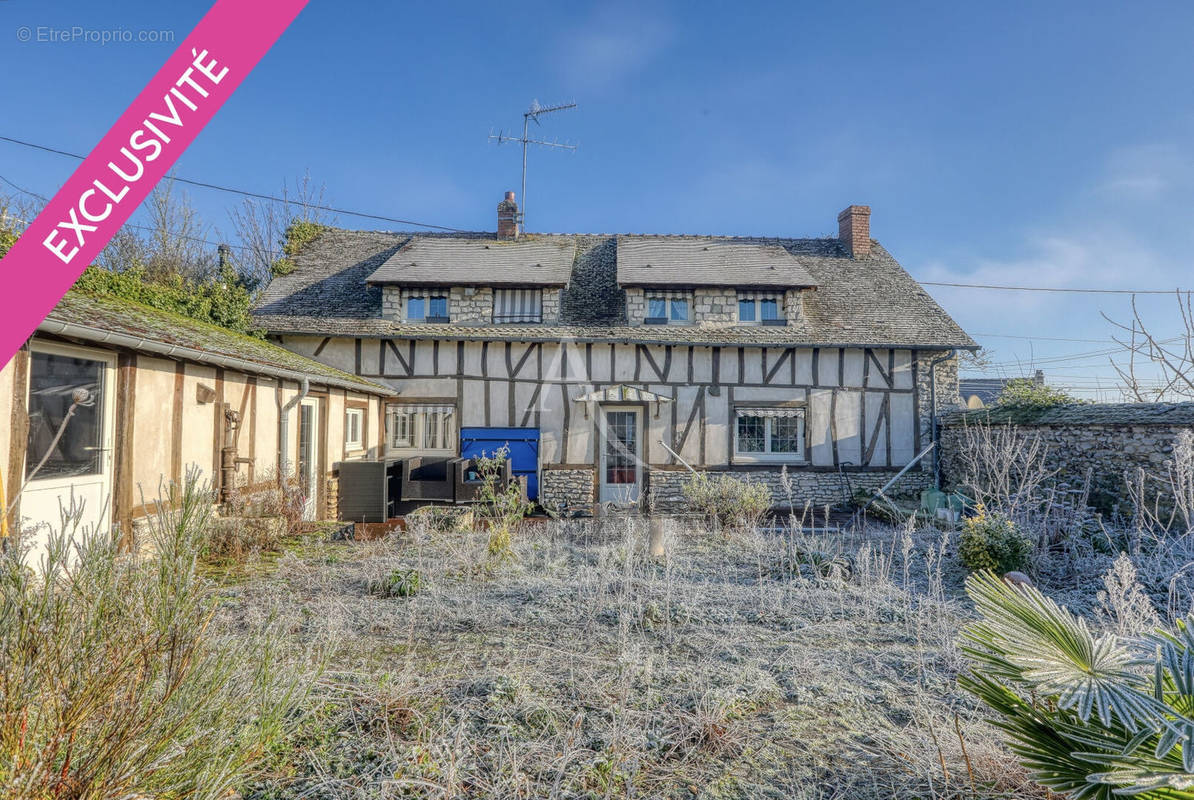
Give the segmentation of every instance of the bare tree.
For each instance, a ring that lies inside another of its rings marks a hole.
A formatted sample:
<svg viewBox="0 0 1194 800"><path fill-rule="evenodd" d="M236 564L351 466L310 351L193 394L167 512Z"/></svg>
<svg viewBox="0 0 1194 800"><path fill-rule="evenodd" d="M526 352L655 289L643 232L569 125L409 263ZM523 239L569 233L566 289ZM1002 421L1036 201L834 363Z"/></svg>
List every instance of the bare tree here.
<svg viewBox="0 0 1194 800"><path fill-rule="evenodd" d="M282 249L288 228L296 222L312 222L323 225L333 224L335 220L326 209L326 187L322 184L315 186L308 171L301 177L294 180L293 187L287 182L283 182L279 200L245 198L240 206L230 209L229 216L242 248L236 257L239 270L251 286L262 286L270 280L274 263L282 256Z"/></svg>
<svg viewBox="0 0 1194 800"><path fill-rule="evenodd" d="M959 365L959 369L963 370L979 372L986 372L991 368L992 360L990 352L984 349L978 350L963 350L958 353Z"/></svg>
<svg viewBox="0 0 1194 800"><path fill-rule="evenodd" d="M1194 401L1194 308L1189 291L1175 291L1182 332L1172 338L1160 339L1151 332L1139 309L1134 294L1131 301L1132 321L1125 325L1102 315L1121 332L1112 338L1127 352L1127 364L1112 362L1128 396L1138 402L1155 402L1169 398ZM1160 374L1160 380L1147 387L1138 374L1139 367L1150 363Z"/></svg>
<svg viewBox="0 0 1194 800"><path fill-rule="evenodd" d="M159 280L176 275L186 278L200 279L209 276L216 262L206 240L207 229L197 211L191 204L189 195L184 191L176 189L173 176L167 176L152 192L146 204L150 229L147 242L148 258L145 265L150 279Z"/></svg>
<svg viewBox="0 0 1194 800"><path fill-rule="evenodd" d="M122 227L104 248L97 260L101 267L113 272L122 272L130 268L145 267L149 260L149 253L145 242L132 228Z"/></svg>

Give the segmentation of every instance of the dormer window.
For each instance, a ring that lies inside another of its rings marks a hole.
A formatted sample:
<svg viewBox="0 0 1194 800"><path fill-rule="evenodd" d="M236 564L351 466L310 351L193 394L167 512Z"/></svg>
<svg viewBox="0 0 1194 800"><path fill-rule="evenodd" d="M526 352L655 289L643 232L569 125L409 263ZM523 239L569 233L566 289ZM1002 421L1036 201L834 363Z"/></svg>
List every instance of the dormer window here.
<svg viewBox="0 0 1194 800"><path fill-rule="evenodd" d="M404 318L406 322L424 323L445 323L450 322L450 318L447 291L438 289L409 289L404 291Z"/></svg>
<svg viewBox="0 0 1194 800"><path fill-rule="evenodd" d="M542 307L542 289L498 289L494 293L493 322L509 324L530 323L541 323L543 318Z"/></svg>
<svg viewBox="0 0 1194 800"><path fill-rule="evenodd" d="M738 292L738 321L743 324L776 325L786 325L786 320L781 313L781 304L779 296L773 293L743 292Z"/></svg>
<svg viewBox="0 0 1194 800"><path fill-rule="evenodd" d="M660 291L648 291L645 296L646 304L646 316L643 324L654 325L664 325L668 324L681 325L689 324L692 318L690 297L687 292Z"/></svg>

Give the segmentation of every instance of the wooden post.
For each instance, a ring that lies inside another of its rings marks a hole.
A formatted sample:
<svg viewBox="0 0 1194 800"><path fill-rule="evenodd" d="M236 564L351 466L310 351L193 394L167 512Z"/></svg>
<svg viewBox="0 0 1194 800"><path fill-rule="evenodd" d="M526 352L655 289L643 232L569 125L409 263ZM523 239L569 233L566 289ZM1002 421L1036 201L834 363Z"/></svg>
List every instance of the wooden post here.
<svg viewBox="0 0 1194 800"><path fill-rule="evenodd" d="M648 525L649 527L649 554L652 559L660 559L664 558L666 554L665 539L665 527L667 518L659 515L653 515L649 517Z"/></svg>

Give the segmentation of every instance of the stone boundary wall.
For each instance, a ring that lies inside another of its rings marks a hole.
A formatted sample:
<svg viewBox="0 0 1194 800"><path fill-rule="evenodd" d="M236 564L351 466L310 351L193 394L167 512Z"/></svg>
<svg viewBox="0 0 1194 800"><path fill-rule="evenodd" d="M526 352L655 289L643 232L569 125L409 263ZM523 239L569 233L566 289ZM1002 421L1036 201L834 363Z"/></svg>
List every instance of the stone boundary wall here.
<svg viewBox="0 0 1194 800"><path fill-rule="evenodd" d="M594 488L595 484L595 468L579 466L560 468L543 468L540 474L538 503L548 510L556 511L566 506L593 506L595 502Z"/></svg>
<svg viewBox="0 0 1194 800"><path fill-rule="evenodd" d="M1033 415L977 411L949 414L941 420L941 463L943 485L958 486L963 479L961 452L967 438L967 427L982 424L1013 426L1024 438L1038 437L1046 449L1045 461L1048 468L1057 471L1055 481L1062 486L1075 489L1083 487L1088 471L1091 476L1091 505L1101 511L1109 511L1128 500L1124 474L1142 468L1153 477L1166 474L1181 436L1194 436L1194 403L1176 404L1105 404L1056 407Z"/></svg>
<svg viewBox="0 0 1194 800"><path fill-rule="evenodd" d="M880 488L895 476L899 469L840 472L824 471L789 470L787 476L791 491L791 503L783 483L783 472L779 469L769 470L709 470L708 475L729 474L741 480L764 483L771 491L774 509L785 510L794 507L798 510L809 504L816 508L848 502L853 492L862 489L872 492ZM671 512L683 510L687 505L682 488L691 476L687 469L653 469L648 472L648 503L655 512ZM932 475L916 470L909 470L887 494L894 499L919 498L920 491L932 485Z"/></svg>
<svg viewBox="0 0 1194 800"><path fill-rule="evenodd" d="M870 470L863 472L809 471L796 469L787 472L792 494L792 504L798 509L809 503L818 508L848 501L853 492L861 488L873 493L894 477L898 470ZM579 465L560 468L544 468L540 475L539 504L555 511L562 507L592 507L595 502L595 468ZM682 487L691 477L687 468L648 468L647 481L647 502L651 511L668 513L687 509ZM761 470L715 470L709 474L726 473L747 481L762 482L771 489L775 509L787 510L790 506L780 469ZM890 497L908 500L918 498L920 491L932 485L932 475L911 469L889 492Z"/></svg>

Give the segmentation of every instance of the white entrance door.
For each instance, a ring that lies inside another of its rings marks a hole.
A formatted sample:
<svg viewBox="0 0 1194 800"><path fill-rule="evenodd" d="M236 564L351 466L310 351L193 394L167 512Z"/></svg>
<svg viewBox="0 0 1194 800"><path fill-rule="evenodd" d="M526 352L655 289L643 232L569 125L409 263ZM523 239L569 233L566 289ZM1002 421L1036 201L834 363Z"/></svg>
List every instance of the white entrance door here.
<svg viewBox="0 0 1194 800"><path fill-rule="evenodd" d="M641 410L636 408L603 408L601 417L600 484L599 500L604 503L632 504L639 500L642 474Z"/></svg>
<svg viewBox="0 0 1194 800"><path fill-rule="evenodd" d="M75 346L36 342L32 346L28 394L29 428L24 477L30 481L22 494L20 511L26 525L35 529L26 563L35 567L44 552L49 533L63 529L64 513L70 517L69 529L103 531L109 526L111 513L116 355ZM73 404L75 412L66 418Z"/></svg>
<svg viewBox="0 0 1194 800"><path fill-rule="evenodd" d="M319 491L319 432L318 401L314 399L305 399L300 403L298 445L298 475L302 492L305 499L303 510L303 519L310 521L316 520L317 503Z"/></svg>

